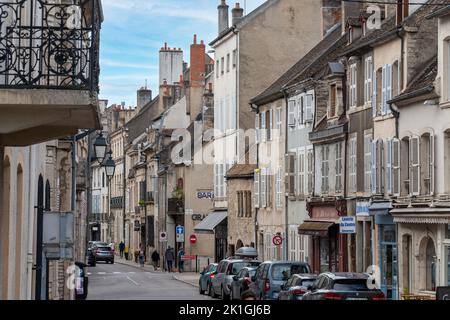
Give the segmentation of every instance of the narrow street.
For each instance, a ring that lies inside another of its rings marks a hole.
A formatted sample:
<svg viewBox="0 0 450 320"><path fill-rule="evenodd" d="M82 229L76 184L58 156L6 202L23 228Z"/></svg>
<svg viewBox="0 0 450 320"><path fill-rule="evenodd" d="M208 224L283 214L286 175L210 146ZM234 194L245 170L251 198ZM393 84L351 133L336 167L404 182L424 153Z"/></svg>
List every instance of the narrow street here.
<svg viewBox="0 0 450 320"><path fill-rule="evenodd" d="M172 274L157 272L150 272L142 270L138 268L117 263L113 264L98 263L95 267L88 268L89 284L89 289L88 300L209 300L209 296L200 295L197 288L174 279Z"/></svg>

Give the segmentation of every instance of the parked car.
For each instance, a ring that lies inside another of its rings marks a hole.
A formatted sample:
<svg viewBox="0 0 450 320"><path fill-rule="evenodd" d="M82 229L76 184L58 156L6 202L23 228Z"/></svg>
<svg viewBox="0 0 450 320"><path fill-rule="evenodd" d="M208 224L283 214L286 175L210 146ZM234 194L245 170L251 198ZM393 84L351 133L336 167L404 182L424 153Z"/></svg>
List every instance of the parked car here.
<svg viewBox="0 0 450 320"><path fill-rule="evenodd" d="M302 274L311 273L311 269L308 263L304 262L280 261L267 261L259 266L253 279L250 288L260 300L277 300L282 285L294 274Z"/></svg>
<svg viewBox="0 0 450 320"><path fill-rule="evenodd" d="M89 247L87 250L87 255L88 265L91 267L95 267L96 265L96 260L94 252L92 249L92 247Z"/></svg>
<svg viewBox="0 0 450 320"><path fill-rule="evenodd" d="M281 290L278 297L279 300L301 300L304 294L308 291L308 287L312 286L317 278L317 275L311 274L293 274L286 283L281 286Z"/></svg>
<svg viewBox="0 0 450 320"><path fill-rule="evenodd" d="M209 291L211 280L215 277L215 273L217 269L218 264L216 263L211 263L201 272L199 280L199 290L200 294L204 294L207 290L208 291L208 295L210 294Z"/></svg>
<svg viewBox="0 0 450 320"><path fill-rule="evenodd" d="M253 277L256 273L256 271L257 267L245 267L241 269L237 275L233 277L233 280L231 284L230 297L231 300L240 300L243 292L249 289L249 286L251 282L251 277Z"/></svg>
<svg viewBox="0 0 450 320"><path fill-rule="evenodd" d="M378 289L369 289L367 284L368 284L369 275L362 273L322 273L317 279L314 284L310 287L310 291L303 296L303 300L384 300L385 297L382 291Z"/></svg>
<svg viewBox="0 0 450 320"><path fill-rule="evenodd" d="M220 262L217 268L216 274L214 278L212 279L209 291L212 298L219 296L224 300L226 300L230 297L231 289L231 284L233 281L233 277L237 275L245 267L257 267L261 262L251 259L225 259Z"/></svg>
<svg viewBox="0 0 450 320"><path fill-rule="evenodd" d="M101 242L96 242L91 249L94 255L95 259L96 262L103 261L107 263L110 262L108 263L114 264L114 254L109 244Z"/></svg>

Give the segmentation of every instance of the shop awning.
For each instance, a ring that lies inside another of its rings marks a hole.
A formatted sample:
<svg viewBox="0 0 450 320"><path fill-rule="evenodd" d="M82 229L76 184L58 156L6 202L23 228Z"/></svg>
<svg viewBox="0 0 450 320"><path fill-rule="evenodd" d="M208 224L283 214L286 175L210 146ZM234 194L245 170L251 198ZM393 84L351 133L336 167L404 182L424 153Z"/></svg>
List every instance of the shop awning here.
<svg viewBox="0 0 450 320"><path fill-rule="evenodd" d="M392 209L392 205L391 202L387 202L385 201L383 202L373 202L369 207L369 214L372 215L388 215L390 210Z"/></svg>
<svg viewBox="0 0 450 320"><path fill-rule="evenodd" d="M450 208L401 208L397 209L391 210L391 213L394 218L394 223L405 223L428 224L450 224Z"/></svg>
<svg viewBox="0 0 450 320"><path fill-rule="evenodd" d="M328 234L328 229L336 223L325 221L305 221L304 223L299 226L298 231L299 234L315 236L327 236Z"/></svg>
<svg viewBox="0 0 450 320"><path fill-rule="evenodd" d="M212 212L206 217L196 226L194 228L194 232L198 233L209 234L214 234L214 229L222 222L227 218L227 211L215 211L213 212Z"/></svg>

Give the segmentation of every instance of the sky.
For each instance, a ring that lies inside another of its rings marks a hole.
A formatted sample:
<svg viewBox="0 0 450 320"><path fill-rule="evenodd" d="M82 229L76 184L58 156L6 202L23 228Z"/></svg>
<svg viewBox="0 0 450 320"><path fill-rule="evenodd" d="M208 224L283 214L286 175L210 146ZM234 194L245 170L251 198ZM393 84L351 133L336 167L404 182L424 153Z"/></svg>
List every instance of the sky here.
<svg viewBox="0 0 450 320"><path fill-rule="evenodd" d="M166 41L169 47L183 48L184 54L184 60L189 62L189 49L194 34L198 34L198 41L203 40L208 43L217 36L217 7L220 0L103 0L104 21L101 32L101 40L100 61L101 67L100 90L100 99L107 99L109 104L125 102L127 106L136 106L136 91L147 83L149 88L154 92L153 96L157 96L158 88L158 67L159 51ZM240 2L242 7L246 2L246 13L250 12L266 0L227 0L230 10L230 14L235 2Z"/></svg>

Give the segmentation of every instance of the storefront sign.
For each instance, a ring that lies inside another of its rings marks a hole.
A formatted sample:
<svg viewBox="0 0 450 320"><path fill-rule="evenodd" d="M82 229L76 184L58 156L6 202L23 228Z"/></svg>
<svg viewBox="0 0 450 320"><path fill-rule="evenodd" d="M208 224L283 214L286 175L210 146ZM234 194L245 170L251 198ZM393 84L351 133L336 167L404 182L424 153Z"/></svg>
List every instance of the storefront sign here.
<svg viewBox="0 0 450 320"><path fill-rule="evenodd" d="M356 215L359 216L369 216L369 210L370 202L366 201L358 201L356 204Z"/></svg>
<svg viewBox="0 0 450 320"><path fill-rule="evenodd" d="M200 199L213 199L214 197L214 193L212 192L197 192L197 198Z"/></svg>
<svg viewBox="0 0 450 320"><path fill-rule="evenodd" d="M356 221L355 223L356 218L353 216L344 216L346 217L341 217L340 226L340 233L343 234L352 234L356 233Z"/></svg>

